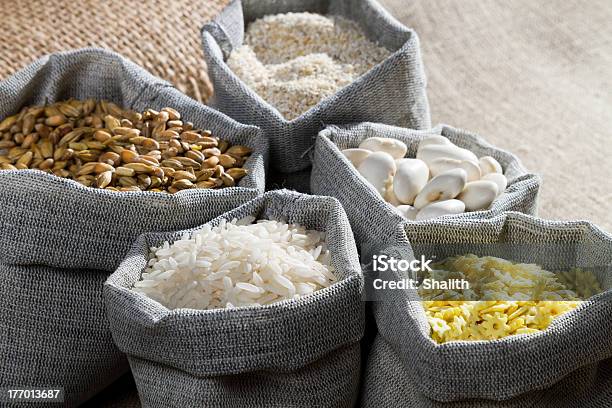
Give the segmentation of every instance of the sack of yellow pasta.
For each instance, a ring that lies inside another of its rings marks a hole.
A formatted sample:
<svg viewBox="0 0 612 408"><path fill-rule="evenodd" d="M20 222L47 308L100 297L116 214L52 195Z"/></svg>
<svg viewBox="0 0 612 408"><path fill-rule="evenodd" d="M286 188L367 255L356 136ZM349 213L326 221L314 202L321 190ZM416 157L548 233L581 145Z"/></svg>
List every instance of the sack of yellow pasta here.
<svg viewBox="0 0 612 408"><path fill-rule="evenodd" d="M387 285L372 307L379 332L369 351L362 395L362 406L367 407L485 407L611 406L612 402L612 273L612 236L587 222L549 221L514 212L510 212L491 219L465 222L440 219L431 221L419 228L407 228L394 244L402 255L412 259L429 259L431 263L417 272L386 271L384 283L395 278L395 285ZM402 290L388 290L403 280L410 280L414 285L404 285ZM382 279L378 279L373 288L380 289ZM373 279L365 279L372 286Z"/></svg>

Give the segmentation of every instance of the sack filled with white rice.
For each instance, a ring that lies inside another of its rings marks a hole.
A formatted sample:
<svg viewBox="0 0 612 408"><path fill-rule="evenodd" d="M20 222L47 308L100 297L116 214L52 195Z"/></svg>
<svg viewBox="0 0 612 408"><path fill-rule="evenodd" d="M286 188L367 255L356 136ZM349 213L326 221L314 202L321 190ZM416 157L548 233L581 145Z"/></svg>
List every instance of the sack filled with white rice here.
<svg viewBox="0 0 612 408"><path fill-rule="evenodd" d="M119 349L127 354L144 407L178 406L295 407L327 406L334 407L353 406L358 392L360 368L360 343L364 330L363 278L351 229L345 213L337 200L282 190L267 193L197 229L173 233L146 234L140 237L120 267L106 282L104 292L113 337Z"/></svg>

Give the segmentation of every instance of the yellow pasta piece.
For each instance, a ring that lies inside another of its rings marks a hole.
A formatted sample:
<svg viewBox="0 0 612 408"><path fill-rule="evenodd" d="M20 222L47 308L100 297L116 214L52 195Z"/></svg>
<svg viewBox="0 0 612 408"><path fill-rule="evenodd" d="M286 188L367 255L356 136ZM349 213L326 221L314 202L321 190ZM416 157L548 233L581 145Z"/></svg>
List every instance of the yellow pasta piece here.
<svg viewBox="0 0 612 408"><path fill-rule="evenodd" d="M546 329L555 318L576 308L582 300L601 292L601 288L595 275L591 272L575 268L567 272L555 273L542 269L539 265L515 263L497 257L480 257L470 254L449 258L435 265L429 277L437 280L466 279L470 284L470 289L462 291L454 291L452 296L439 289L419 290L431 329L431 337L438 343L461 340L495 340L511 335L532 334Z"/></svg>

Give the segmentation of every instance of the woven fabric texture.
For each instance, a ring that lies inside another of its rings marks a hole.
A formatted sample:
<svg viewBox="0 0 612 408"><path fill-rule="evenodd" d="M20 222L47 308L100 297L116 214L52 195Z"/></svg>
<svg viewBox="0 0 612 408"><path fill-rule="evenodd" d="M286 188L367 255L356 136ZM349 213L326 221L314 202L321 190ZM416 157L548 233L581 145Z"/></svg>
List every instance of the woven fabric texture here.
<svg viewBox="0 0 612 408"><path fill-rule="evenodd" d="M0 81L28 65L36 58L50 53L88 47L100 47L120 53L156 75L170 82L183 92L199 101L204 102L211 96L212 88L206 73L206 67L201 47L199 32L201 26L215 15L227 4L227 0L201 0L197 1L179 0L159 2L148 0L101 1L89 0L83 1L59 0L51 2L40 0L32 0L4 4L7 11L0 29L3 47L0 53Z"/></svg>
<svg viewBox="0 0 612 408"><path fill-rule="evenodd" d="M198 127L209 129L217 136L255 149L245 166L250 172L236 187L219 190L192 189L174 194L144 192L138 193L119 193L84 187L76 182L34 170L0 171L0 206L4 209L0 214L0 260L10 264L40 264L58 267L94 268L111 272L117 267L137 236L145 232L176 230L200 225L264 192L265 184L265 165L267 161L267 141L258 128L239 124L228 117L187 97L166 82L159 79L119 55L102 50L86 49L72 52L53 54L37 61L22 71L0 83L0 117L17 112L22 106L73 98L81 99L90 98L110 100L126 108L141 110L148 108L158 109L169 106L178 110Z"/></svg>
<svg viewBox="0 0 612 408"><path fill-rule="evenodd" d="M128 361L113 343L106 317L102 292L103 283L109 276L108 272L91 270L61 269L39 266L11 266L0 263L0 388L11 387L17 388L32 387L41 389L63 386L65 393L65 406L77 406L103 389L128 370ZM40 407L39 402L17 405Z"/></svg>
<svg viewBox="0 0 612 408"><path fill-rule="evenodd" d="M467 222L475 219L491 217L504 211L514 210L535 215L537 208L537 198L540 181L538 176L530 173L525 169L518 158L509 152L496 148L477 135L445 125L440 125L430 130L418 131L380 124L364 123L342 127L329 126L318 134L315 148L311 181L311 189L314 194L328 195L339 199L348 215L358 242L362 245L378 242L399 224L404 224L407 229L420 229L427 221L409 221L398 214L389 203L385 202L376 191L358 172L342 153L341 149L357 147L364 139L375 136L399 139L408 145L407 157L415 157L419 141L431 134L442 134L459 146L472 151L479 157L487 155L494 157L500 162L508 179L508 186L504 194L496 199L489 210L470 212L454 216L445 216L444 219L454 218Z"/></svg>
<svg viewBox="0 0 612 408"><path fill-rule="evenodd" d="M262 307L197 311L189 309L168 310L160 304L130 289L139 278L148 261L149 248L166 240L174 241L185 233L146 234L140 237L123 263L105 284L104 293L113 337L118 347L128 355L142 402L144 407L198 406L204 403L209 407L233 406L250 407L269 407L352 406L358 393L360 366L360 343L364 329L364 305L361 299L363 280L355 244L347 217L337 200L330 197L307 196L285 190L268 193L212 221L211 225L218 225L221 219L239 219L249 215L262 219L280 219L325 232L338 282L310 296Z"/></svg>
<svg viewBox="0 0 612 408"><path fill-rule="evenodd" d="M430 328L416 290L388 291L385 301L374 303L373 308L379 333L369 355L363 390L363 407L437 406L436 401L468 402L474 406L518 407L536 403L547 407L546 402L558 400L558 389L576 403L564 406L589 407L612 402L610 392L602 383L610 385L610 380L605 374L611 367L604 360L612 358L612 344L609 339L612 325L612 236L592 224L582 221L549 221L516 212L508 212L493 218L480 220L434 219L407 233L395 244L410 248L416 258L425 252L426 245L435 244L445 252L440 257L462 254L468 252L488 256L486 244L518 244L504 257L520 262L532 262L554 266L562 270L576 266L571 262L602 267L593 269L605 291L590 298L574 310L556 319L546 330L533 335L513 336L493 341L435 343L429 336ZM565 249L572 244L575 252L568 254L538 250L542 244ZM408 389L395 388L398 383L407 384ZM416 392L415 398L409 390Z"/></svg>
<svg viewBox="0 0 612 408"><path fill-rule="evenodd" d="M398 407L409 408L580 408L609 408L612 400L612 358L597 364L589 364L571 373L546 390L530 392L506 401L497 401L478 399L448 402L442 402L431 399L420 389L415 381L410 379L412 369L407 364L398 362L402 357L383 339L379 337L376 340L369 357L366 375L364 379L365 384L362 408L394 408Z"/></svg>
<svg viewBox="0 0 612 408"><path fill-rule="evenodd" d="M211 101L212 105L240 122L254 124L263 128L270 141L271 156L274 169L285 173L302 170L310 166L310 161L307 153L314 143L313 139L318 131L327 124L372 121L419 129L430 127L429 110L426 93L426 80L423 70L417 34L400 24L377 3L373 0L324 0L303 2L298 0L276 1L272 0L244 1L235 0L212 22L204 26L202 35L205 55L215 93ZM225 61L234 48L243 44L244 24L264 15L289 12L307 11L344 16L359 23L369 37L394 52L391 56L349 85L292 121L284 119L278 111L250 89L230 70Z"/></svg>

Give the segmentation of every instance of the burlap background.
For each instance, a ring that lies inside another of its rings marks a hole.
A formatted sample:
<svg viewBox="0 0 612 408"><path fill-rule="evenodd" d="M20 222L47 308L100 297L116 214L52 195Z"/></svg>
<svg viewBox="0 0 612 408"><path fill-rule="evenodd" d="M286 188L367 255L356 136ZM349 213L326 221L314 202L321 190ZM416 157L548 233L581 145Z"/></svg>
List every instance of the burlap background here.
<svg viewBox="0 0 612 408"><path fill-rule="evenodd" d="M0 3L3 13L3 20L0 26L0 80L31 63L34 59L53 52L92 46L110 49L122 54L155 75L167 80L196 100L206 101L212 92L206 71L199 32L202 26L220 11L228 1L224 0L132 0L110 1L86 0L82 1L66 0L47 1L41 0L20 0L12 2L4 0Z"/></svg>

